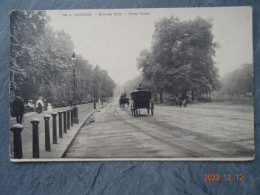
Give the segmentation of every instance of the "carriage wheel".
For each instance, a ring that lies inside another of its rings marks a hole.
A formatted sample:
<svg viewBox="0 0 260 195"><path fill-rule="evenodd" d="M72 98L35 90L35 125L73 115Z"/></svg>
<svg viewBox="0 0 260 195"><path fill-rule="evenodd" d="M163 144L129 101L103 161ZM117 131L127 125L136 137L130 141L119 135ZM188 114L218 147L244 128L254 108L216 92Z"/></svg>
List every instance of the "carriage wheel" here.
<svg viewBox="0 0 260 195"><path fill-rule="evenodd" d="M133 105L131 105L131 110L132 115L133 117L134 113Z"/></svg>

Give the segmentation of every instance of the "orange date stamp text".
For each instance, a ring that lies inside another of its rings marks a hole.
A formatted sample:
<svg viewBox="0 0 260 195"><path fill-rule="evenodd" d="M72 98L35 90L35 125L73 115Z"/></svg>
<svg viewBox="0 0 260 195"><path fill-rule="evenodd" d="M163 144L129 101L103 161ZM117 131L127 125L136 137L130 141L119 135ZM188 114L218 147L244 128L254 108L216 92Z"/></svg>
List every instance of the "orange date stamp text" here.
<svg viewBox="0 0 260 195"><path fill-rule="evenodd" d="M227 181L238 181L242 182L244 179L244 175L242 174L237 174L233 175L229 173L227 174L222 174L224 175L218 174L204 174L204 181L218 181L222 180Z"/></svg>

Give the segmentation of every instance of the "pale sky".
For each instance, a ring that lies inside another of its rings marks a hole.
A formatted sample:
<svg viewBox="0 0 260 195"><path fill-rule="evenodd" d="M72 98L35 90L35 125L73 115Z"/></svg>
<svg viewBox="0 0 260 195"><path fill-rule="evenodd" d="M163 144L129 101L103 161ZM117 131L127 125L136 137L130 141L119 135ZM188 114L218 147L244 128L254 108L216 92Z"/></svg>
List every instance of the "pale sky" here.
<svg viewBox="0 0 260 195"><path fill-rule="evenodd" d="M194 19L198 16L205 18L213 18L213 27L212 32L214 35L214 42L218 43L220 47L216 51L216 56L214 59L218 68L221 76L237 68L244 63L253 63L252 32L252 9L249 7L223 7L221 8L174 8L152 9L139 9L95 10L70 10L48 11L46 12L52 19L51 24L55 30L63 30L70 35L75 46L75 53L81 55L93 65L99 65L102 69L106 69L114 81L121 84L130 79L140 74L140 70L137 71L136 60L139 55L141 50L146 49L150 49L154 30L154 23L164 17L177 16L181 21L190 19ZM113 15L120 12L123 15ZM143 15L141 13L149 13L149 15ZM133 15L133 13L138 13L138 15ZM84 14L77 16L74 14Z"/></svg>

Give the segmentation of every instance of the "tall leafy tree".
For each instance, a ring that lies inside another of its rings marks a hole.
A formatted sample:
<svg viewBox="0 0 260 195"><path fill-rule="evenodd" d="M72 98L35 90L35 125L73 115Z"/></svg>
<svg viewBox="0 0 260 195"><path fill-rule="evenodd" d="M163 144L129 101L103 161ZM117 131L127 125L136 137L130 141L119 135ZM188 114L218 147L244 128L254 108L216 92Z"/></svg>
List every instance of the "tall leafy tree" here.
<svg viewBox="0 0 260 195"><path fill-rule="evenodd" d="M155 23L155 30L154 30L152 46L150 51L142 51L137 61L138 67L142 70L144 78L149 81L154 90L160 94L162 102L162 93L165 92L176 94L196 89L199 92L204 93L215 89L219 86L218 75L218 71L212 58L215 53L216 43L213 42L213 36L211 32L212 25L211 21L200 18L196 18L195 20L181 21L175 17L161 19L160 21Z"/></svg>
<svg viewBox="0 0 260 195"><path fill-rule="evenodd" d="M32 66L33 62L31 54L34 47L38 44L38 40L43 36L46 24L47 24L49 19L46 15L46 11L13 11L10 15L10 29L11 33L10 40L11 43L10 48L10 67L11 89L11 99L15 90L20 90L20 85L23 84L25 85L21 88L27 89L27 92L31 91L33 92L37 89L33 87L29 88L28 89L28 85L34 80L30 78L30 74L28 71L28 67Z"/></svg>
<svg viewBox="0 0 260 195"><path fill-rule="evenodd" d="M114 94L114 90L116 86L116 85L112 79L109 76L106 70L103 70L99 67L101 66L96 65L93 71L93 77L92 82L96 89L96 95L98 99L103 99L108 97L112 97Z"/></svg>
<svg viewBox="0 0 260 195"><path fill-rule="evenodd" d="M59 103L67 103L73 98L74 78L73 73L75 69L76 97L78 101L91 99L93 88L92 84L94 79L96 83L100 83L103 74L105 88L98 88L98 93L101 94L103 90L109 95L113 95L114 83L107 73L103 73L101 69L99 67L94 69L92 65L80 55L76 55L76 61L72 60L72 53L74 49L74 45L69 34L68 34L63 31L54 31L49 24L50 20L44 11L16 11L11 13L11 55L10 57L11 75L10 79L11 83L12 95L14 90L20 91L25 101L31 99L36 100L39 96L43 96L48 102Z"/></svg>

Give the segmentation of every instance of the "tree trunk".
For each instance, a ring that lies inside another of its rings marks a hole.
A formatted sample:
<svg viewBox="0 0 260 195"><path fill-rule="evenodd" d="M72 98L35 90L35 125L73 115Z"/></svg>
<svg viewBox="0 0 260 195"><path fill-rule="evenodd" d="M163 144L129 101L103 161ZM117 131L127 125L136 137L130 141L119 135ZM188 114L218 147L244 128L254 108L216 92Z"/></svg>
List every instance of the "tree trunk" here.
<svg viewBox="0 0 260 195"><path fill-rule="evenodd" d="M192 96L192 101L194 101L194 92L193 87L191 92L192 94L191 93Z"/></svg>

